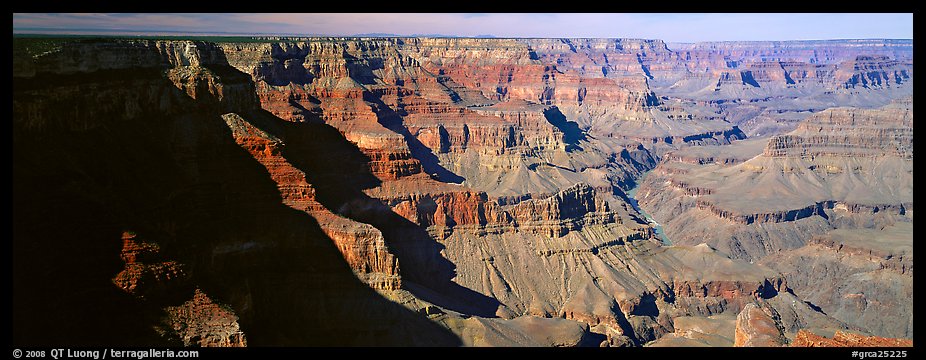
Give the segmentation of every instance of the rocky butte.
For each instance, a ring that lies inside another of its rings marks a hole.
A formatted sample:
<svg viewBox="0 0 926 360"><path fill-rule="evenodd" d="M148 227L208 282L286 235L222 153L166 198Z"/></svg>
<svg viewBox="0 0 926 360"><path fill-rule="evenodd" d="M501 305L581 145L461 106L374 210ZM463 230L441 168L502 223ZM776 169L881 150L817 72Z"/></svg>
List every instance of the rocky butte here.
<svg viewBox="0 0 926 360"><path fill-rule="evenodd" d="M327 346L856 346L872 344L906 345L912 338L912 165L913 159L912 40L857 40L676 44L637 39L304 38L217 39L210 41L123 39L51 39L13 37L14 342L18 345ZM670 245L656 238L655 223L662 224Z"/></svg>

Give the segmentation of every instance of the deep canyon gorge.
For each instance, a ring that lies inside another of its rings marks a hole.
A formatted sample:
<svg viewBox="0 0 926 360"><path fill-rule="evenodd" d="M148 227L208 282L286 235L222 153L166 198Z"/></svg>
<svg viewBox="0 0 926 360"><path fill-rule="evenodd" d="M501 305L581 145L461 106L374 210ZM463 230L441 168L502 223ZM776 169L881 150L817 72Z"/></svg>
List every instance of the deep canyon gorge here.
<svg viewBox="0 0 926 360"><path fill-rule="evenodd" d="M225 346L813 346L913 346L913 40L841 40L675 44L643 39L318 38L262 37L206 41L107 38L59 41L13 37L13 342L20 345Z"/></svg>

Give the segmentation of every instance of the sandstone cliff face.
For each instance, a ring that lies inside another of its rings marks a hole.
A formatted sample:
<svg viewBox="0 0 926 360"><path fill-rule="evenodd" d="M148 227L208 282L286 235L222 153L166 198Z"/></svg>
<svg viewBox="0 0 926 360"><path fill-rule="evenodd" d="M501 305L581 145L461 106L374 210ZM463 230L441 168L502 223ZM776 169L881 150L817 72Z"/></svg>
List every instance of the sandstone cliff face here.
<svg viewBox="0 0 926 360"><path fill-rule="evenodd" d="M367 101L374 96L366 86L378 85L376 92L401 91L394 86L394 82L405 83L405 79L389 78L394 87L389 88L382 78L374 76L374 71L381 76L398 73L409 77L407 81L414 82L418 75L408 59L395 56L394 44L385 41L351 42L324 41L309 43L303 42L295 43L221 44L228 55L230 64L243 72L251 74L259 89L258 94L263 108L283 119L302 122L321 116L325 122L336 128L365 152L372 160L370 166L374 174L383 179L395 179L421 172L420 163L413 157L402 135L384 127L380 120L380 109Z"/></svg>

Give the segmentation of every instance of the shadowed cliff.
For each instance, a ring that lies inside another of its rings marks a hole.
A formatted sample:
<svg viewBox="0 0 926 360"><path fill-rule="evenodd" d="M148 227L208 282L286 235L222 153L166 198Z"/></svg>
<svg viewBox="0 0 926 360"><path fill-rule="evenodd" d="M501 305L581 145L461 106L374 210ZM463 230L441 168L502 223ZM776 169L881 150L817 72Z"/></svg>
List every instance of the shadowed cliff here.
<svg viewBox="0 0 926 360"><path fill-rule="evenodd" d="M459 345L459 339L444 328L384 298L356 279L337 249L311 216L283 205L278 189L265 168L236 143L220 114L257 108L250 78L224 65L205 65L197 74L168 80L166 70L102 70L71 75L43 74L26 78L14 78L14 241L14 343L21 345L179 345L179 339L153 330L164 319L164 308L178 305L197 288L234 310L250 345ZM111 282L123 266L120 256L122 232L130 231L158 243L162 255L184 265L185 280L167 292L140 297L124 292ZM224 99L203 95L210 87L224 86ZM239 87L246 96L231 98ZM191 86L182 90L177 84L186 81ZM326 156L320 152L303 156Z"/></svg>
<svg viewBox="0 0 926 360"><path fill-rule="evenodd" d="M443 245L433 240L424 227L414 223L396 213L380 200L367 195L363 191L377 186L381 183L369 170L369 158L332 126L316 122L294 123L284 121L266 112L252 114L250 123L261 129L282 139L286 144L282 154L287 160L306 174L307 179L317 190L317 201L341 215L356 221L373 225L382 232L387 244L399 260L403 282L411 281L429 289L420 289L413 285L409 290L421 299L461 313L493 318L499 304L497 300L463 287L450 280L456 275L456 266L442 255Z"/></svg>

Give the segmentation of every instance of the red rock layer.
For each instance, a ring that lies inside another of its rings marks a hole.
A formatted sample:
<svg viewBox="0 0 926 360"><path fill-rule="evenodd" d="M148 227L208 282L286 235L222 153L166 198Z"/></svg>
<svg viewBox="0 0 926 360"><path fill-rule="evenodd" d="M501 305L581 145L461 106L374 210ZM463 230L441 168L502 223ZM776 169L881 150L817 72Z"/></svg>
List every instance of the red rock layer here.
<svg viewBox="0 0 926 360"><path fill-rule="evenodd" d="M660 41L624 39L535 39L509 44L500 49L496 40L462 39L439 42L422 39L416 43L417 47L405 51L422 60L422 64L430 71L445 75L455 83L470 89L477 89L484 97L498 101L523 100L566 108L573 107L606 108L623 113L630 117L646 117L642 113L645 108L659 103L649 89L644 70L638 59L641 53L667 51ZM434 61L435 54L440 54L441 61Z"/></svg>
<svg viewBox="0 0 926 360"><path fill-rule="evenodd" d="M408 91L397 87L387 88L382 80L397 83L413 85L417 78L415 71L406 71L404 67L416 65L412 59L396 55L393 43L388 41L354 41L332 42L313 42L245 44L223 44L231 65L244 72L251 74L257 84L261 106L282 119L299 122L319 117L336 128L371 158L370 169L378 177L384 180L391 180L421 172L420 163L412 157L403 136L382 126L378 106L369 102L375 96L370 91L370 85L376 85L380 94L392 91ZM385 75L377 83L371 68L382 68L386 74L398 73L400 78Z"/></svg>
<svg viewBox="0 0 926 360"><path fill-rule="evenodd" d="M551 125L543 114L549 107L531 105L522 101L498 104L494 106L468 109L445 103L435 103L419 97L410 96L401 99L398 105L408 114L402 120L412 136L435 153L462 153L468 149L487 155L497 155L514 152L532 154L533 151L564 149L563 133Z"/></svg>
<svg viewBox="0 0 926 360"><path fill-rule="evenodd" d="M606 202L597 198L593 187L580 183L545 198L526 200L513 205L501 206L495 201L488 200L485 193L462 189L454 189L452 185L428 185L429 179L418 182L412 194L401 194L401 190L409 183L385 183L382 188L367 192L372 196L381 199L398 214L415 223L427 227L435 227L437 233L447 233L458 227L477 232L496 231L527 231L557 237L588 224L599 224L622 223L620 217L610 210Z"/></svg>
<svg viewBox="0 0 926 360"><path fill-rule="evenodd" d="M750 300L765 296L774 293L787 290L787 284L783 278L767 279L763 282L731 281L712 281L704 283L700 282L682 281L676 281L671 284L675 295L681 297L692 297L703 298L714 297L729 300Z"/></svg>
<svg viewBox="0 0 926 360"><path fill-rule="evenodd" d="M818 335L805 330L800 330L790 345L792 347L913 347L913 341L909 339L888 338L875 336L867 336L840 331L836 331L833 337L829 338Z"/></svg>
<svg viewBox="0 0 926 360"><path fill-rule="evenodd" d="M368 191L370 195L382 200L396 213L414 223L424 227L435 226L451 228L458 225L484 225L498 216L496 206L489 202L485 193L436 182L421 174L401 181L384 183L381 187Z"/></svg>
<svg viewBox="0 0 926 360"><path fill-rule="evenodd" d="M152 301L159 301L183 295L190 287L190 277L184 270L184 266L176 261L167 260L160 253L160 246L156 243L140 239L136 233L131 231L124 231L122 235L123 248L120 256L126 264L126 268L113 278L113 283L121 289L134 296ZM192 296L181 305L164 307L168 329L154 328L168 338L177 337L186 346L221 347L247 347L247 340L238 323L238 316L228 307L214 302L203 292L196 287Z"/></svg>

